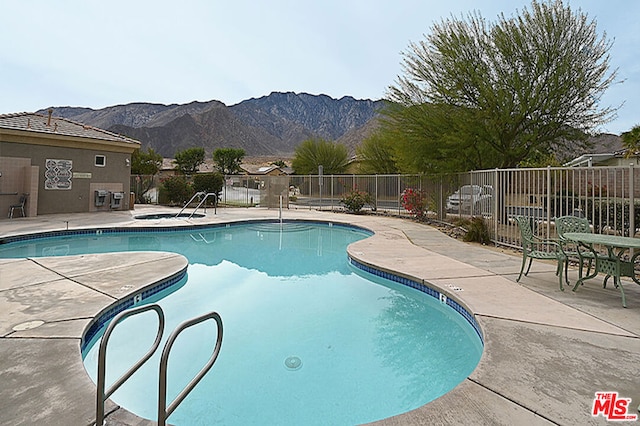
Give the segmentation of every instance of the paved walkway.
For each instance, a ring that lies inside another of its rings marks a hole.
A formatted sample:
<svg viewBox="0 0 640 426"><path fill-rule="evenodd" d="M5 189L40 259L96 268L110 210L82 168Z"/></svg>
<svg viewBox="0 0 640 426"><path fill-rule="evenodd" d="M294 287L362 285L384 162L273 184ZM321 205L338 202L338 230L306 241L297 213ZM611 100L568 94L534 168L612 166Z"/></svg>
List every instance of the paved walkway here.
<svg viewBox="0 0 640 426"><path fill-rule="evenodd" d="M559 424L564 425L607 424L603 416L591 417L591 409L596 391L615 391L632 401L628 412L635 415L640 401L640 286L624 282L628 308L622 308L619 291L612 288L602 289L600 280L591 280L576 292L559 292L554 264L535 261L529 276L515 283L522 259L509 250L464 243L450 238L434 228L407 220L378 216L364 216L289 209L282 214L285 219L317 219L358 224L374 230L376 235L349 246L349 255L364 263L426 281L458 300L474 313L484 332L485 348L481 361L470 377L448 394L416 410L376 423L382 425L466 424L473 425ZM92 319L113 302L186 268L186 260L177 254L136 253L0 260L0 424L91 424L95 416L95 386L85 372L79 351L81 334ZM219 209L216 215L210 210L205 218L189 220L134 220L133 215L159 210L136 206L136 211L37 217L0 221L0 237L49 230L109 227L184 225L279 217L276 210L250 209ZM148 423L108 403L109 424L132 425ZM576 280L576 270L569 270L570 279Z"/></svg>

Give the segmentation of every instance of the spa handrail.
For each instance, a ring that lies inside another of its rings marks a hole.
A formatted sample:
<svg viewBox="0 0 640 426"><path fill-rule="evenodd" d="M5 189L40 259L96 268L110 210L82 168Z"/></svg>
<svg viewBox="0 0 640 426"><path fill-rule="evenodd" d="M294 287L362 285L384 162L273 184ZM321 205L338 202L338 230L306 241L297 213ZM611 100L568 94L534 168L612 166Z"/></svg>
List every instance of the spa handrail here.
<svg viewBox="0 0 640 426"><path fill-rule="evenodd" d="M215 193L206 193L194 210L189 217L190 219L202 205L207 199L210 196L214 196L215 198L215 203L214 205L217 209L217 194ZM214 207L214 215L216 211L216 210Z"/></svg>
<svg viewBox="0 0 640 426"><path fill-rule="evenodd" d="M176 218L180 216L187 207L193 202L195 198L201 196L205 194L204 192L196 192L191 198L175 216Z"/></svg>
<svg viewBox="0 0 640 426"><path fill-rule="evenodd" d="M220 315L216 312L210 312L182 323L174 330L168 339L164 347L160 363L159 385L158 408L158 416L157 421L159 426L165 426L168 418L211 368L217 359L222 344L223 328L222 321ZM169 354L172 347L179 334L187 328L198 324L209 319L213 319L216 323L217 327L217 332L216 343L212 354L208 362L171 403L167 406L166 398L167 388L167 367Z"/></svg>
<svg viewBox="0 0 640 426"><path fill-rule="evenodd" d="M98 362L97 392L96 405L96 426L102 426L104 421L104 401L127 380L154 354L161 341L164 328L164 313L158 304L151 304L124 311L114 317L107 328L102 338L99 349ZM159 322L156 338L152 346L146 354L133 366L128 370L105 392L106 358L106 347L111 334L116 325L130 316L145 312L153 309L157 313Z"/></svg>
<svg viewBox="0 0 640 426"><path fill-rule="evenodd" d="M209 196L215 196L215 206L217 209L217 204L218 198L216 193L207 193L202 191L194 194L191 198L175 216L177 219L189 205L198 197L203 197L188 218L191 219L196 212L202 205L206 201Z"/></svg>

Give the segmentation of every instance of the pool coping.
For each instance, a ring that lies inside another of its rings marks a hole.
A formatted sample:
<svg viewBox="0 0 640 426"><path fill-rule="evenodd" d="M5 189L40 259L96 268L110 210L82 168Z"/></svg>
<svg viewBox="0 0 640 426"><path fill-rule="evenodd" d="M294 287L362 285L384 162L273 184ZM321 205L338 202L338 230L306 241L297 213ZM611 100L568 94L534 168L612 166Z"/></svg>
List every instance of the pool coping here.
<svg viewBox="0 0 640 426"><path fill-rule="evenodd" d="M349 223L302 219L286 219L282 220L268 219L259 219L240 222L175 226L151 227L105 227L37 232L0 238L0 245L41 239L89 235L101 236L138 233L168 233L176 231L203 231L234 226L242 226L248 224L272 224L279 225L300 224L333 225L365 232L372 236L376 233L368 228ZM431 286L423 280L379 268L374 265L359 261L355 255L348 253L348 260L351 265L368 273L417 290L430 296L453 309L457 313L473 328L484 345L484 339L481 328L471 312L462 302L450 294L443 292L435 286ZM149 303L148 299L161 291L168 290L186 276L186 268L171 276L160 279L156 282L133 292L103 309L87 326L81 340L81 351L85 350L87 344L116 315L125 310L144 303ZM158 215L145 215L159 220ZM138 221L142 216L134 216ZM195 218L205 217L201 215Z"/></svg>
<svg viewBox="0 0 640 426"><path fill-rule="evenodd" d="M604 417L592 417L589 410L597 387L591 386L591 377L574 377L576 372L557 368L543 367L559 341L565 363L572 367L571 359L582 359L581 370L596 378L606 360L610 387L637 404L640 400L640 392L628 376L637 376L640 348L638 331L628 325L630 315L634 325L640 317L632 290L631 303L620 320L619 294L615 300L595 292L591 301L586 288L575 302L604 303L607 317L603 320L588 312L588 306L571 307L575 295L551 293L551 297L542 293L557 286L553 265L536 262L529 277L523 279L530 287L514 283L521 262L517 256L500 254L498 262L505 271L497 273L484 268L483 261L497 254L484 248L462 244L427 226L396 218L362 217L315 212L287 212L292 216L357 225L377 232L374 236L350 245L349 256L364 264L373 265L377 268L428 282L464 305L477 319L485 335L485 350L479 365L470 377L448 394L414 411L376 422L383 425L436 423L443 424L513 424L525 422L536 424L605 424ZM74 351L79 359L79 338L70 336L30 337L27 331L22 335L1 335L0 376L4 383L16 383L0 397L0 422L19 424L31 424L37 411L48 412L51 424L63 424L73 420L89 425L94 404L94 395L86 396L76 392L79 387L86 393L95 388L78 362L69 362L69 369L80 368L82 374L33 383L32 375L58 346ZM278 215L278 211L237 209L219 216L186 223L272 218ZM44 399L33 408L33 398L13 391L26 387L33 392L49 393L54 389L60 394ZM126 424L137 424L140 420L121 409L115 411L112 418ZM82 410L70 410L68 405L57 405L55 399L87 407ZM130 218L118 216L119 226L137 226ZM481 268L472 265L471 252L478 253ZM104 216L91 216L86 222L104 223ZM11 371L24 370L17 383ZM0 261L0 273L13 266ZM510 348L504 341L516 342L524 347ZM560 391L552 386L558 379L564 381ZM497 285L500 300L492 291ZM593 379L603 387L607 381ZM1 221L0 227L5 235L7 229ZM40 271L44 275L52 272L50 268ZM541 384L529 383L535 376ZM32 357L15 356L26 352ZM41 225L33 221L32 230ZM553 300L556 296L569 302ZM529 336L532 343L519 336ZM624 328L615 325L626 321Z"/></svg>

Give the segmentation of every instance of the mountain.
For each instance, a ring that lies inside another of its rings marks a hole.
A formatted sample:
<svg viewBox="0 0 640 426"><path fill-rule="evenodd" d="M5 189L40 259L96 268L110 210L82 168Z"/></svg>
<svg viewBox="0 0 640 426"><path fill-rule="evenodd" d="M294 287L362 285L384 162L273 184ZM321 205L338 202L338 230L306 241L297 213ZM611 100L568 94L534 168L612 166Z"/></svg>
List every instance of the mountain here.
<svg viewBox="0 0 640 426"><path fill-rule="evenodd" d="M208 156L217 148L228 147L243 148L248 156L273 156L290 157L299 143L310 138L319 138L335 141L348 136L348 147L353 151L375 119L384 101L360 100L347 96L340 99L335 99L325 95L318 95L274 92L267 96L246 100L232 106L227 106L220 101L198 102L168 105L147 103L135 103L98 109L66 107L52 107L54 115L111 131L141 141L143 149L150 147L165 157L173 157L177 151L192 147L204 147Z"/></svg>

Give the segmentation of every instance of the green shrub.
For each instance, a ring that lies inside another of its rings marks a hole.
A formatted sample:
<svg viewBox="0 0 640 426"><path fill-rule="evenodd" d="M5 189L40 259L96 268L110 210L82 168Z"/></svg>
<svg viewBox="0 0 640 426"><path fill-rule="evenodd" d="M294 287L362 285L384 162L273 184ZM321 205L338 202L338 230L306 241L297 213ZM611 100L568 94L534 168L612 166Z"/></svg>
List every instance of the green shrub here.
<svg viewBox="0 0 640 426"><path fill-rule="evenodd" d="M216 194L216 198L220 199L219 198L222 188L224 184L224 178L222 174L218 173L208 173L204 174L197 174L193 176L193 189L194 193L199 192L211 193ZM207 204L212 204L216 201L212 196L207 199Z"/></svg>
<svg viewBox="0 0 640 426"><path fill-rule="evenodd" d="M172 176L162 180L163 199L167 204L174 205L184 205L193 195L195 193L192 187L183 176Z"/></svg>
<svg viewBox="0 0 640 426"><path fill-rule="evenodd" d="M356 213L360 212L365 205L368 204L373 206L373 200L372 195L365 191L361 191L354 189L348 194L343 197L340 201L346 207L349 212Z"/></svg>
<svg viewBox="0 0 640 426"><path fill-rule="evenodd" d="M476 242L484 244L490 243L491 241L489 230L484 219L481 217L472 217L467 226L467 231L464 237L464 241L471 242Z"/></svg>
<svg viewBox="0 0 640 426"><path fill-rule="evenodd" d="M588 199L584 210L589 221L601 232L604 228L608 227L625 236L630 236L629 229L630 220L629 213L630 206L628 201L604 202L604 201ZM634 222L636 229L640 224L640 204L634 204Z"/></svg>

